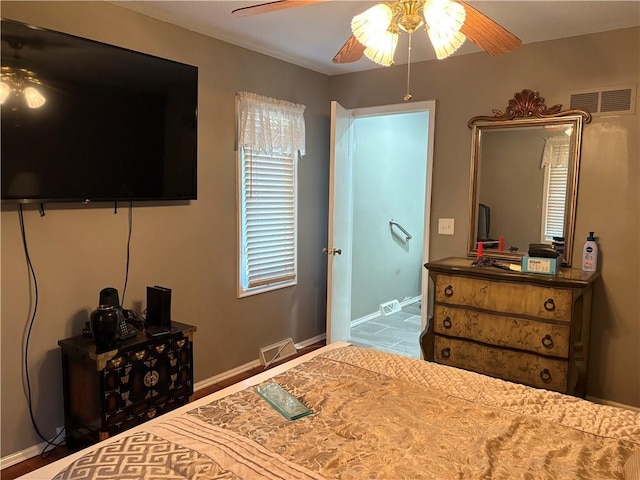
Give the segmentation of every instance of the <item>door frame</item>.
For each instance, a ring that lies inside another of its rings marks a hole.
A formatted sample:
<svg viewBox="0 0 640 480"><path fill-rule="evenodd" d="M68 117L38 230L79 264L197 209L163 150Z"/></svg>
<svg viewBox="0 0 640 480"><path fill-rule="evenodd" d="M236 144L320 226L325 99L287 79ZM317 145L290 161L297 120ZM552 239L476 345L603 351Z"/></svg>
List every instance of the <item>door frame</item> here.
<svg viewBox="0 0 640 480"><path fill-rule="evenodd" d="M423 264L429 261L431 213L434 144L436 109L436 99L425 101L350 109L345 109L352 120L361 117L427 111L429 115L427 134L427 150L425 188L425 209L423 231L423 251L422 256ZM328 343L339 340L347 340L343 338L337 338L333 335L333 331L344 331L344 328L337 328L333 325L332 310L333 295L331 290L333 281L332 269L333 255L328 255L328 263L329 273L327 277L327 321L326 330ZM429 309L428 284L428 273L424 267L421 271L421 331L425 330L427 323L427 313ZM334 208L335 180L332 162L330 176L330 194L329 209ZM329 211L328 246L334 248L333 236L334 228L333 223L334 215ZM353 205L353 188L347 191L348 197L345 203L349 205ZM349 290L346 294L350 297L351 281L347 282ZM352 162L350 154L347 161ZM333 159L335 154L332 150L331 154Z"/></svg>

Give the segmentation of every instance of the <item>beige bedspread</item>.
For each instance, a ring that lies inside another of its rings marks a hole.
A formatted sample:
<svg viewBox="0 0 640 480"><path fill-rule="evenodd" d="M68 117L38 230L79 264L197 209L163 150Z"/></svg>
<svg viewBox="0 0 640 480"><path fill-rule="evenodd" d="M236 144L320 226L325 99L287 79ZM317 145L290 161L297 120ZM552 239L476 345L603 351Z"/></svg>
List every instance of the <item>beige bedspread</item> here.
<svg viewBox="0 0 640 480"><path fill-rule="evenodd" d="M631 411L598 405L556 393L531 388L440 365L351 346L330 351L284 373L273 379L313 409L314 414L292 422L285 419L249 388L152 427L76 461L56 478L62 479L97 478L188 478L377 479L624 479L624 464L634 451L640 451L640 415Z"/></svg>

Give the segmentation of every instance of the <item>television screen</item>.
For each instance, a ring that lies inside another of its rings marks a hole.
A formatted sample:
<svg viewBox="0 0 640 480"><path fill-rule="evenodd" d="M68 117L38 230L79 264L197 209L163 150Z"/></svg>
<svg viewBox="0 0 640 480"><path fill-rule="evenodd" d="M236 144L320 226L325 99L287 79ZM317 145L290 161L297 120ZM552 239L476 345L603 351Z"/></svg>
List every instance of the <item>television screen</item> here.
<svg viewBox="0 0 640 480"><path fill-rule="evenodd" d="M198 71L196 67L73 36L3 19L1 27L1 53L2 77L0 86L1 144L1 191L3 203L145 200L188 200L197 198L197 101Z"/></svg>
<svg viewBox="0 0 640 480"><path fill-rule="evenodd" d="M478 242L493 241L490 237L490 207L484 204L480 203L478 206L478 219L477 240Z"/></svg>

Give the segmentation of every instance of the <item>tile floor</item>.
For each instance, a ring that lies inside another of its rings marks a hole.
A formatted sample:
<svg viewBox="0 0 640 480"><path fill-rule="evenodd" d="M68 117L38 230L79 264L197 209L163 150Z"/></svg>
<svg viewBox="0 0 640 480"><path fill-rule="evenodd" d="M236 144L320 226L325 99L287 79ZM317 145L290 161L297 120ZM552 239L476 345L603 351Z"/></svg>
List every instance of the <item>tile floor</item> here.
<svg viewBox="0 0 640 480"><path fill-rule="evenodd" d="M398 312L390 315L378 317L351 328L350 341L354 344L415 358L420 358L419 338L421 331L421 302L416 302L403 308Z"/></svg>

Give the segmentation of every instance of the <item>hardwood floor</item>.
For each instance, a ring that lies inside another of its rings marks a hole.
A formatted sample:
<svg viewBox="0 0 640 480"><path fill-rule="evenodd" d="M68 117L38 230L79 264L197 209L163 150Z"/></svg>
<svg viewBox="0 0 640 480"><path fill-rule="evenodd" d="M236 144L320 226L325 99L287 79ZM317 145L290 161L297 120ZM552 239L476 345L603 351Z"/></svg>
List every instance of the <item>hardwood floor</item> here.
<svg viewBox="0 0 640 480"><path fill-rule="evenodd" d="M72 452L66 446L60 446L50 452L48 456L44 458L37 456L1 470L1 480L12 480L66 456ZM194 400L220 390L259 373L264 371L264 367L260 366L247 371L198 391L194 393ZM301 349L297 352L296 357L310 352L325 345L324 340ZM277 362L270 366L271 368L295 357L289 357L281 362Z"/></svg>

